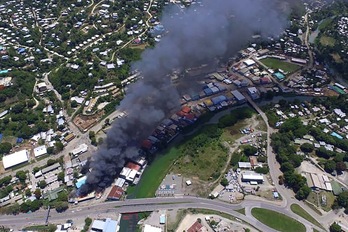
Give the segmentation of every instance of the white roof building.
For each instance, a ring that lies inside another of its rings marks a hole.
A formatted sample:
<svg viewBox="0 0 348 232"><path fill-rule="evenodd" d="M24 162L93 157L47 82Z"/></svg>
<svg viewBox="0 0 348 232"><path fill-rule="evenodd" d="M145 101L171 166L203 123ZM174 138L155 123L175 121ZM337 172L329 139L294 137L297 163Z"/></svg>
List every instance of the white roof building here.
<svg viewBox="0 0 348 232"><path fill-rule="evenodd" d="M47 154L47 150L45 145L44 145L34 148L33 152L34 151L35 158L36 157L37 157Z"/></svg>
<svg viewBox="0 0 348 232"><path fill-rule="evenodd" d="M81 154L85 152L87 152L88 148L88 145L84 143L82 144L81 144L71 152L73 155L77 155Z"/></svg>
<svg viewBox="0 0 348 232"><path fill-rule="evenodd" d="M158 227L153 226L148 224L145 224L144 228L144 232L162 232L162 229Z"/></svg>
<svg viewBox="0 0 348 232"><path fill-rule="evenodd" d="M248 66L251 66L255 64L255 61L251 60L252 59L247 59L246 61L245 59L243 63Z"/></svg>
<svg viewBox="0 0 348 232"><path fill-rule="evenodd" d="M264 180L264 178L262 174L260 174L253 172L246 172L242 174L242 181L245 182L255 181L259 182L263 182Z"/></svg>
<svg viewBox="0 0 348 232"><path fill-rule="evenodd" d="M128 181L132 183L134 180L137 174L137 171L135 170L133 170L127 167L124 167L121 172L120 175L120 176L125 178Z"/></svg>
<svg viewBox="0 0 348 232"><path fill-rule="evenodd" d="M5 169L7 169L11 167L15 166L22 163L28 162L29 158L29 154L28 150L22 150L3 157L3 165Z"/></svg>

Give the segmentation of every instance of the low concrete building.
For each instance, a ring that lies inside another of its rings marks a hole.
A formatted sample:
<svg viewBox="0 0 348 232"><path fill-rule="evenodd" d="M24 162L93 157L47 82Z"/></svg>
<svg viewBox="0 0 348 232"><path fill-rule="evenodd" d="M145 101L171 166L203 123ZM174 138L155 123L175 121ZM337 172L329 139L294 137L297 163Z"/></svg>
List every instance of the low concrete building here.
<svg viewBox="0 0 348 232"><path fill-rule="evenodd" d="M264 178L262 174L259 174L255 172L245 172L243 173L242 174L242 179L240 179L244 182L257 182L258 184L262 184L264 182Z"/></svg>

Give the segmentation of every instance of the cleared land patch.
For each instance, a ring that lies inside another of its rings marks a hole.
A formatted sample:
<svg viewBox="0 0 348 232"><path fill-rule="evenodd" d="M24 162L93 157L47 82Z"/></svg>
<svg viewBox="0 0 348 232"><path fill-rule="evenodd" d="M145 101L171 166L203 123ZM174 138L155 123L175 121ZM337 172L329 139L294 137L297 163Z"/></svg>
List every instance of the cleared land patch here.
<svg viewBox="0 0 348 232"><path fill-rule="evenodd" d="M305 226L301 223L292 218L289 217L285 215L271 210L260 208L253 208L251 211L252 215L258 220L262 223L276 230L283 232L305 232L306 230Z"/></svg>
<svg viewBox="0 0 348 232"><path fill-rule="evenodd" d="M153 197L158 187L161 183L163 179L169 171L182 174L184 176L195 177L204 182L218 179L229 157L227 149L221 144L224 141L223 134L225 130L234 131L240 135L240 131L232 128L235 126L239 128L238 122L243 122L243 119L250 118L254 112L250 108L244 107L237 110L232 110L230 114L221 117L218 124L208 124L203 126L192 134L183 138L180 143L164 151L157 156L154 161L150 163L143 174L138 185L129 187L127 193L129 198L140 198Z"/></svg>
<svg viewBox="0 0 348 232"><path fill-rule="evenodd" d="M322 36L320 39L320 43L324 46L328 46L333 47L335 45L336 41L333 37L326 36Z"/></svg>

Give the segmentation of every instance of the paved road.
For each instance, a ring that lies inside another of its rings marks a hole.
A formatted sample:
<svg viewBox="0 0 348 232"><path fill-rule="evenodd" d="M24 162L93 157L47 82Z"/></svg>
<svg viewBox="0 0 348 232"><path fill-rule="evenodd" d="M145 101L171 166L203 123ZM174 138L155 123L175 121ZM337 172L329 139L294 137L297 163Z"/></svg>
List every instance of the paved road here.
<svg viewBox="0 0 348 232"><path fill-rule="evenodd" d="M104 213L112 212L122 213L151 211L161 209L186 208L204 208L226 213L233 216L241 219L249 223L253 226L262 231L276 231L261 223L251 216L248 209L247 216L234 211L242 208L251 209L254 207L266 208L272 210L274 210L295 218L304 224L310 232L309 228L315 228L322 232L321 229L311 225L311 224L294 214L292 212L281 206L273 205L272 203L261 201L254 201L250 200L234 205L216 200L186 196L181 197L171 198L159 198L135 199L117 202L106 202L95 205L78 205L71 208L63 213L58 213L53 210L51 210L49 221L51 223L61 223L68 219L85 218L89 216L93 216ZM4 215L0 217L0 224L9 227L16 229L20 229L31 224L44 224L47 212L43 210L29 214L20 214L15 216L9 215Z"/></svg>
<svg viewBox="0 0 348 232"><path fill-rule="evenodd" d="M305 15L305 21L306 27L305 40L305 44L308 49L309 61L308 65L307 63L307 68L310 69L312 69L314 64L314 59L312 50L309 43L310 25L309 27L308 17L309 13L307 12Z"/></svg>

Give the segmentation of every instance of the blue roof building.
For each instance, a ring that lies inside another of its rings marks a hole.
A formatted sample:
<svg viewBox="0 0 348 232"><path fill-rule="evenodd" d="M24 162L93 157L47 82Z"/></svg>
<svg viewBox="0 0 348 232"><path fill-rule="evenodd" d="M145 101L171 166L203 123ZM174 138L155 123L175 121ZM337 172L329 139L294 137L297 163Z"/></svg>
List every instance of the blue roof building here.
<svg viewBox="0 0 348 232"><path fill-rule="evenodd" d="M332 132L331 135L341 140L343 139L343 137L337 133L336 132Z"/></svg>
<svg viewBox="0 0 348 232"><path fill-rule="evenodd" d="M279 81L283 81L285 79L285 75L281 74L283 73L277 72L273 74Z"/></svg>

